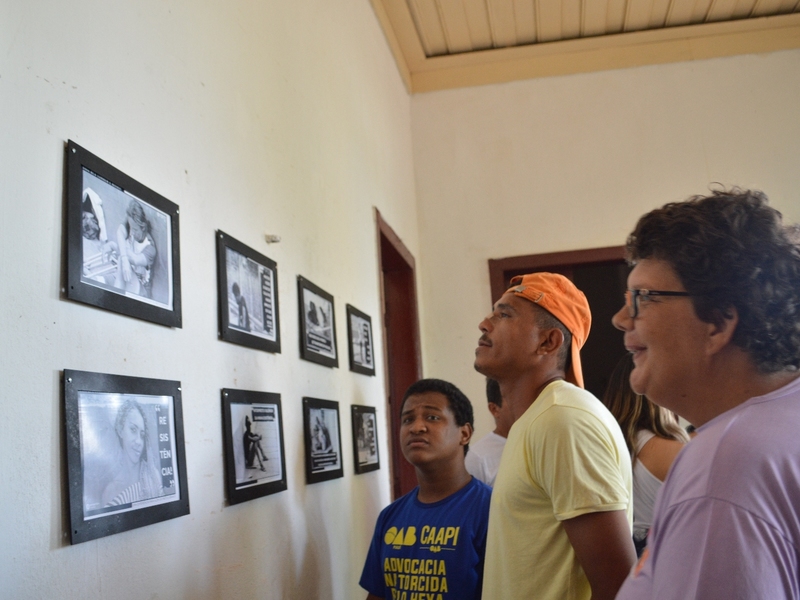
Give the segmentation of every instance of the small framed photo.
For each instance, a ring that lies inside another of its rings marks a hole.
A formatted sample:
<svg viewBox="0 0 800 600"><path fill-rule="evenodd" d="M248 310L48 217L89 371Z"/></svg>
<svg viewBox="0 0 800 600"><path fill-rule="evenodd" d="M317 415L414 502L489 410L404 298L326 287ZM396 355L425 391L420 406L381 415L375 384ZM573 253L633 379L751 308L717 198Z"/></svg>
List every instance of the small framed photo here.
<svg viewBox="0 0 800 600"><path fill-rule="evenodd" d="M298 289L301 339L300 343L301 357L306 360L331 367L338 367L337 346L333 296L301 276L298 276Z"/></svg>
<svg viewBox="0 0 800 600"><path fill-rule="evenodd" d="M220 337L224 340L249 347L276 353L281 352L280 328L279 323L277 265L271 260L221 231L217 231L218 293L220 316Z"/></svg>
<svg viewBox="0 0 800 600"><path fill-rule="evenodd" d="M358 405L351 405L352 417L352 427L355 473L360 474L380 469L377 433L376 408Z"/></svg>
<svg viewBox="0 0 800 600"><path fill-rule="evenodd" d="M75 544L189 514L189 503L185 457L180 382L87 372L65 369L63 381L66 423L66 445L68 473L71 543Z"/></svg>
<svg viewBox="0 0 800 600"><path fill-rule="evenodd" d="M375 362L371 318L351 305L346 305L348 325L349 356L350 370L362 374L375 376Z"/></svg>
<svg viewBox="0 0 800 600"><path fill-rule="evenodd" d="M226 480L229 504L235 504L282 491L287 490L281 401L280 394L230 389L222 389L223 420L225 447Z"/></svg>
<svg viewBox="0 0 800 600"><path fill-rule="evenodd" d="M178 206L120 171L70 140L67 145L66 240L67 285L65 291L67 298L115 312L176 328L182 327Z"/></svg>
<svg viewBox="0 0 800 600"><path fill-rule="evenodd" d="M339 418L339 407L338 402L305 397L303 401L304 415L304 440L306 458L305 462L307 483L311 484L336 478L343 477L342 451Z"/></svg>

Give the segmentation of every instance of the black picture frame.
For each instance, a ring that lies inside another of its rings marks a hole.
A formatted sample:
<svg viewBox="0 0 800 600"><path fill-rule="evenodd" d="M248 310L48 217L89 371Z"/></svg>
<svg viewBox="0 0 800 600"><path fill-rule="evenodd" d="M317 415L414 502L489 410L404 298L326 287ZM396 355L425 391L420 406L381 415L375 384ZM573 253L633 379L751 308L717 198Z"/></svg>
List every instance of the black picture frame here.
<svg viewBox="0 0 800 600"><path fill-rule="evenodd" d="M68 299L170 327L182 328L179 234L179 207L69 139L66 148L66 283L64 292Z"/></svg>
<svg viewBox="0 0 800 600"><path fill-rule="evenodd" d="M303 277L298 275L298 295L300 330L300 350L301 358L319 364L330 367L338 367L338 358L334 301L334 297Z"/></svg>
<svg viewBox="0 0 800 600"><path fill-rule="evenodd" d="M76 544L186 515L190 513L186 468L180 382L64 369L63 378L71 543Z"/></svg>
<svg viewBox="0 0 800 600"><path fill-rule="evenodd" d="M229 504L235 504L287 490L282 408L280 394L224 388L222 392L223 435L225 451L226 485Z"/></svg>
<svg viewBox="0 0 800 600"><path fill-rule="evenodd" d="M339 411L339 403L335 401L303 397L305 462L307 483L311 484L343 477L344 473L343 466Z"/></svg>
<svg viewBox="0 0 800 600"><path fill-rule="evenodd" d="M380 465L376 411L374 407L359 405L351 405L353 447L354 453L354 466L356 474L361 474L381 469Z"/></svg>
<svg viewBox="0 0 800 600"><path fill-rule="evenodd" d="M219 335L222 340L249 347L274 353L281 353L277 263L221 231L216 231L218 275Z"/></svg>
<svg viewBox="0 0 800 600"><path fill-rule="evenodd" d="M348 343L349 363L351 371L370 376L375 376L375 356L372 329L372 321L370 316L349 304L346 304L348 331Z"/></svg>

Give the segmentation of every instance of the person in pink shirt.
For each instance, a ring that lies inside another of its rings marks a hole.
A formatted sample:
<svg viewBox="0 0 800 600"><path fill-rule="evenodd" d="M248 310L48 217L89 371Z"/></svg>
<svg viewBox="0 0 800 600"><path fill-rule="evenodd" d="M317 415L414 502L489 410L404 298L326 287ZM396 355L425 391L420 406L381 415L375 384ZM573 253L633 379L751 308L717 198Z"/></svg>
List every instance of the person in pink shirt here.
<svg viewBox="0 0 800 600"><path fill-rule="evenodd" d="M633 390L697 425L697 436L679 453L657 497L647 549L618 594L617 600L652 599L667 600L800 599L800 327L800 227L783 225L781 214L769 206L764 193L734 189L667 205L642 216L626 245L633 268L629 275L625 306L612 318L635 362L629 381Z"/></svg>

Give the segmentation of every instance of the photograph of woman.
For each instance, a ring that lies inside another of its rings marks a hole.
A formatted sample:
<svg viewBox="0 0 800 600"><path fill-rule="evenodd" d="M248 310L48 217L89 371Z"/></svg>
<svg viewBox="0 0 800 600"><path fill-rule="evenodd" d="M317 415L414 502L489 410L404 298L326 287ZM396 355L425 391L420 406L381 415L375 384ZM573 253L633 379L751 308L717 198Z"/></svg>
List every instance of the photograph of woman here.
<svg viewBox="0 0 800 600"><path fill-rule="evenodd" d="M145 413L141 405L135 399L127 399L118 410L114 427L118 443L117 453L113 469L113 478L106 486L102 494L101 502L104 507L125 505L163 495L164 491L158 471L148 455L148 448L150 444L150 430Z"/></svg>

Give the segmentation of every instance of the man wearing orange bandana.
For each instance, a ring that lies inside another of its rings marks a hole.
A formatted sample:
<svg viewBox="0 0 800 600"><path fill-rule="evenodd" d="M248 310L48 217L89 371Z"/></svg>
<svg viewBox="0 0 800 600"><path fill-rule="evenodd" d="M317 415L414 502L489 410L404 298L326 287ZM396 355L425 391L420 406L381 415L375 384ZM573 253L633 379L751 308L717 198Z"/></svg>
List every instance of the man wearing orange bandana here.
<svg viewBox="0 0 800 600"><path fill-rule="evenodd" d="M476 350L475 369L499 382L504 402L508 402L516 420L509 433L492 496L484 578L483 596L495 600L529 599L548 600L612 600L636 559L632 538L632 481L630 456L616 420L595 396L584 390L579 352L588 335L592 319L586 297L565 276L549 273L535 273L512 279L510 287L479 326L482 333Z"/></svg>

